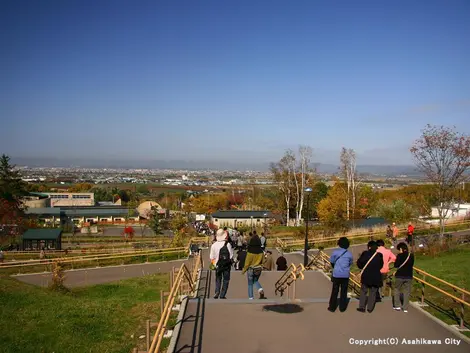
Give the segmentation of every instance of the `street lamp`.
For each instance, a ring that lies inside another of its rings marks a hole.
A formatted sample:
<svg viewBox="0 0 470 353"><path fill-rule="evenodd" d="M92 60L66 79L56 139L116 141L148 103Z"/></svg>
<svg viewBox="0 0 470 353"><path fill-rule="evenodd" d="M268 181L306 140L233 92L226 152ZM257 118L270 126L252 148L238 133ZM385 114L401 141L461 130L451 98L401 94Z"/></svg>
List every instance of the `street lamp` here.
<svg viewBox="0 0 470 353"><path fill-rule="evenodd" d="M308 187L303 190L307 193L307 210L306 229L305 234L304 253L304 266L306 267L308 264L308 236L309 216L309 209L310 193L312 192L312 188Z"/></svg>
<svg viewBox="0 0 470 353"><path fill-rule="evenodd" d="M267 213L265 213L263 214L264 218L264 231L266 237L267 234Z"/></svg>

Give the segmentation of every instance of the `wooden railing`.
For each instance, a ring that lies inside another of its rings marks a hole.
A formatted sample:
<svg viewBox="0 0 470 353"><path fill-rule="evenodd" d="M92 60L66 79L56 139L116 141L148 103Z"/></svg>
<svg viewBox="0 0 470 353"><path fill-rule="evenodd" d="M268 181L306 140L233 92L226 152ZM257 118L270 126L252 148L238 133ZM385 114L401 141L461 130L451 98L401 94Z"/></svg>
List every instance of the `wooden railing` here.
<svg viewBox="0 0 470 353"><path fill-rule="evenodd" d="M291 263L284 273L283 273L279 279L275 284L275 294L277 295L278 293L282 296L287 289L287 296L289 299L289 289L292 284L292 293L292 298L290 299L295 299L296 293L296 282L299 277L302 281L304 279L304 275L305 267L300 263L297 267L295 264Z"/></svg>
<svg viewBox="0 0 470 353"><path fill-rule="evenodd" d="M333 268L330 261L330 257L324 252L320 250L316 255L310 257L310 261L306 269L309 270L314 268L318 268L328 274L331 274ZM360 277L357 275L351 272L350 277L349 285L355 293L359 293L361 285Z"/></svg>
<svg viewBox="0 0 470 353"><path fill-rule="evenodd" d="M421 284L421 289L420 300L423 305L425 301L425 288L427 287L431 288L460 305L459 322L459 326L462 330L465 324L464 317L465 313L465 309L470 307L470 291L467 290L450 283L423 270L416 267L414 267L415 274L412 278ZM327 273L331 273L332 269L330 261L330 257L322 251L320 251L314 256L312 256L309 266L307 266L306 270L316 267ZM360 273L356 273L351 272L349 285L353 288L354 292L358 293L361 286L361 282ZM446 287L453 291L453 293L439 287L430 283L425 279L431 279L437 282L442 287ZM391 295L391 286L389 286L389 295Z"/></svg>
<svg viewBox="0 0 470 353"><path fill-rule="evenodd" d="M442 294L448 298L452 299L454 303L460 303L459 326L463 330L465 323L464 321L465 309L470 307L470 292L464 289L450 283L424 271L420 269L415 267L414 269L416 274L413 276L414 280L415 280L421 284L421 291L420 300L423 305L425 301L425 287L431 288ZM436 281L440 285L444 287L450 288L453 292L453 294L426 281L427 278Z"/></svg>
<svg viewBox="0 0 470 353"><path fill-rule="evenodd" d="M188 267L186 264L182 264L174 276L172 276L171 284L171 288L166 299L155 333L146 353L156 353L160 352L160 349L165 332L176 300L179 295L195 296L197 289L197 282L200 271L203 266L202 256L198 255L193 258L192 265ZM138 351L135 347L134 352Z"/></svg>
<svg viewBox="0 0 470 353"><path fill-rule="evenodd" d="M172 255L181 253L186 254L188 249L185 247L178 248L157 249L135 252L127 252L115 254L100 254L81 256L77 257L57 258L34 260L30 260L14 262L9 262L0 264L0 272L2 269L23 268L38 266L46 266L46 272L47 270L47 266L57 262L64 264L72 264L73 269L73 264L80 263L98 261L105 260L122 259L132 257L146 256L148 261L149 256L163 255L161 256Z"/></svg>
<svg viewBox="0 0 470 353"><path fill-rule="evenodd" d="M319 238L309 238L308 241L309 244L319 244L331 242L335 242L336 241L343 236L345 236L349 239L357 239L371 237L375 237L377 236L384 237L386 232L382 231L380 232L370 232L348 236L349 235L344 235L331 237ZM281 238L276 238L276 245L284 249L287 247L298 246L303 246L306 240L302 239ZM451 226L468 225L470 228L470 221L459 221L450 223L446 226ZM426 230L433 229L428 227L415 227L415 231ZM401 235L406 234L407 229L403 228L399 230Z"/></svg>

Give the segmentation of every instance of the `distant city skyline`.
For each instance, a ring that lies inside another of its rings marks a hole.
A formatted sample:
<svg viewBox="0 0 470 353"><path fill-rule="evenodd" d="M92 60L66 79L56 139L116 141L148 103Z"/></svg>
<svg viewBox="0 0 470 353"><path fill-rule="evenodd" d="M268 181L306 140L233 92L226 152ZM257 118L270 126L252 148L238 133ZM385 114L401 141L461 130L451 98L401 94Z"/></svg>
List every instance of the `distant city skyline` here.
<svg viewBox="0 0 470 353"><path fill-rule="evenodd" d="M42 1L0 2L0 49L0 110L2 125L0 132L0 152L15 158L56 158L61 160L132 161L185 161L204 164L266 165L279 159L287 148L295 150L301 144L314 148L313 162L338 165L341 146L357 150L358 165L413 165L409 148L426 124L454 126L461 132L470 133L470 40L469 1L449 0L376 2L372 0L325 2L299 0L292 4L277 0L224 2L218 1L142 1L104 0L97 2L47 0Z"/></svg>

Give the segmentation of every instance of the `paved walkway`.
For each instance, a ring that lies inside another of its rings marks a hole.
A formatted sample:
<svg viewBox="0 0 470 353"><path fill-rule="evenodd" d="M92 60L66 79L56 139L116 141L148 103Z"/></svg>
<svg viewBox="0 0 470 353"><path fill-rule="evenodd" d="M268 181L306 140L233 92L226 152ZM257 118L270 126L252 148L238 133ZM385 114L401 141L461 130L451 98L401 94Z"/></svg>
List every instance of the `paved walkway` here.
<svg viewBox="0 0 470 353"><path fill-rule="evenodd" d="M105 267L70 270L66 271L65 285L70 288L87 286L92 285L106 283L158 273L170 273L173 267L178 267L187 260L175 260L175 261L151 263L124 265ZM11 276L21 281L38 286L47 287L51 280L51 273L47 272L40 274L26 274Z"/></svg>
<svg viewBox="0 0 470 353"><path fill-rule="evenodd" d="M442 352L469 353L470 344L455 333L428 317L418 309L411 306L408 313L394 312L389 297L377 304L373 313L361 313L356 311L358 304L357 299L351 299L347 311L331 313L326 310L332 283L322 272L307 272L305 280L297 283L296 300L292 301L274 295L274 283L280 276L281 272L263 272L260 280L268 298L267 300L248 300L246 276L236 271L232 271L230 284L226 300L212 299L214 292L214 272L206 270L202 272L198 296L194 299L189 300L182 320L180 333L175 341L174 353L208 353L231 352L260 353L361 352L415 352L438 353ZM301 262L303 257L297 254L289 254L289 260L297 263ZM397 344L387 344L387 339L397 340ZM429 340L437 340L433 345ZM385 342L372 341L381 339Z"/></svg>

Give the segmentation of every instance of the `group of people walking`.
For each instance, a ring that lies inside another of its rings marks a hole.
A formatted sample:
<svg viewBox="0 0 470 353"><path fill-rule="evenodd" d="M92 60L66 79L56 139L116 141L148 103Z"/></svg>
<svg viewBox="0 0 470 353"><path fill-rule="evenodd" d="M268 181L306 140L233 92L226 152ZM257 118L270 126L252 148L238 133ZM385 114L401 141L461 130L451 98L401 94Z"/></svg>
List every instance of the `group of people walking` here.
<svg viewBox="0 0 470 353"><path fill-rule="evenodd" d="M358 311L371 313L374 309L376 303L382 301L383 294L381 290L389 278L391 263L396 268L393 301L393 310L407 312L408 310L409 300L413 275L414 255L410 252L406 243L402 242L397 245L398 254L396 255L390 250L386 248L383 240L368 241L367 249L361 254L356 263L358 268L361 269L360 275L361 285ZM345 237L341 237L338 242L338 249L334 250L330 258L330 262L333 268L331 280L332 282L332 290L330 298L328 310L334 312L339 305L339 311L345 311L348 303L347 297L350 274L350 269L353 263L353 256L349 249L349 240ZM338 306L338 292L340 297ZM402 295L403 301L400 300Z"/></svg>
<svg viewBox="0 0 470 353"><path fill-rule="evenodd" d="M215 270L216 282L214 299L226 299L226 295L228 290L232 268L247 274L248 290L248 298L254 300L254 288L256 288L260 299L266 299L264 290L259 280L263 271L272 271L274 268L274 261L272 256L272 252L266 249L267 241L263 233L260 238L255 230L249 234L249 238L244 242L239 242L240 239L245 239L242 233L235 237L230 235L226 228L217 231L216 236L210 250L211 267ZM287 260L281 254L276 261L277 270L284 271L287 269ZM238 253L235 259L235 249Z"/></svg>
<svg viewBox="0 0 470 353"><path fill-rule="evenodd" d="M392 264L395 270L394 277L393 310L407 312L413 275L414 257L408 246L404 241L397 244L396 238L390 249L397 248L397 255L385 247L385 242L380 239L376 241L368 241L367 250L361 253L356 263L360 271L360 278L361 284L358 311L371 313L377 303L382 301L384 284L392 280L390 275ZM247 274L248 291L248 298L252 300L255 296L254 289L256 288L260 299L266 299L264 290L259 280L263 271L270 271L274 269L274 263L271 251L266 250L266 239L263 233L260 237L254 230L247 239L241 234L230 234L225 228L218 230L210 250L211 267L215 270L216 282L214 299L226 299L232 269L240 271ZM350 243L346 237L341 237L338 241L338 248L333 251L330 258L330 262L333 269L331 278L332 288L328 310L334 313L338 307L340 311L345 311L348 304L348 287L350 279L351 267L354 261L352 253L349 249ZM282 254L276 260L277 271L283 271L287 270L287 261ZM408 233L412 235L414 228L408 228Z"/></svg>

